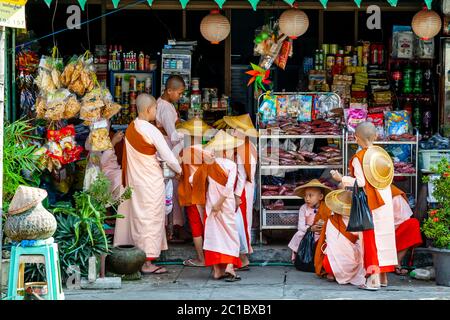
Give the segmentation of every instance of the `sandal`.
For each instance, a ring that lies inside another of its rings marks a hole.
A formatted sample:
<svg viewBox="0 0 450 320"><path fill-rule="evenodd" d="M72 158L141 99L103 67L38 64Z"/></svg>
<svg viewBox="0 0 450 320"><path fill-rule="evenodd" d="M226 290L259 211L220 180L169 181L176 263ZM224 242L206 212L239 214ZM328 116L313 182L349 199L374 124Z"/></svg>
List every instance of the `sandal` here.
<svg viewBox="0 0 450 320"><path fill-rule="evenodd" d="M245 265L247 266L242 266L241 268L235 269L238 271L249 271L250 269L249 265Z"/></svg>
<svg viewBox="0 0 450 320"><path fill-rule="evenodd" d="M381 288L375 287L370 287L365 284L360 285L358 288L361 289L371 291L377 291Z"/></svg>
<svg viewBox="0 0 450 320"><path fill-rule="evenodd" d="M229 277L228 275L224 274L225 275L222 275L218 278L216 278L213 276L214 281L215 280L220 280L225 279Z"/></svg>
<svg viewBox="0 0 450 320"><path fill-rule="evenodd" d="M186 259L188 260L184 260L183 263L184 266L193 267L205 267L204 265L200 265L195 263L193 259Z"/></svg>
<svg viewBox="0 0 450 320"><path fill-rule="evenodd" d="M141 269L141 273L145 275L156 274L164 274L169 272L161 266L158 266L155 270L151 271L142 271ZM164 269L164 271L158 272L156 272L162 269Z"/></svg>
<svg viewBox="0 0 450 320"><path fill-rule="evenodd" d="M396 266L395 269L395 274L397 275L404 276L408 274L409 272L409 270L405 268L403 268L400 266Z"/></svg>
<svg viewBox="0 0 450 320"><path fill-rule="evenodd" d="M229 273L228 273L226 278L225 281L228 282L234 282L242 280L240 279L242 278L238 275L233 275Z"/></svg>
<svg viewBox="0 0 450 320"><path fill-rule="evenodd" d="M374 275L372 275L368 277L365 284L360 285L358 288L361 289L371 291L375 291L379 290L381 286L378 279L380 278L375 278ZM369 279L371 283L371 287L366 284L369 283Z"/></svg>

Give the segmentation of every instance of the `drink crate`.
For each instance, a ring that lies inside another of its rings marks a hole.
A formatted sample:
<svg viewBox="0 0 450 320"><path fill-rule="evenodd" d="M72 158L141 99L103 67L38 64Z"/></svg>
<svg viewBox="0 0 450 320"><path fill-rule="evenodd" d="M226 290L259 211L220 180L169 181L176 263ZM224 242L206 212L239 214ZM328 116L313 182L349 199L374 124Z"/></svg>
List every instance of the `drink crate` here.
<svg viewBox="0 0 450 320"><path fill-rule="evenodd" d="M450 150L420 150L419 153L419 162L420 168L426 170L430 171L432 167L435 167L440 161L443 157L447 158L448 161L450 161Z"/></svg>
<svg viewBox="0 0 450 320"><path fill-rule="evenodd" d="M270 210L263 208L263 221L262 225L266 227L277 227L277 226L297 228L298 224L298 219L299 209L297 208L295 209L291 207L281 210Z"/></svg>

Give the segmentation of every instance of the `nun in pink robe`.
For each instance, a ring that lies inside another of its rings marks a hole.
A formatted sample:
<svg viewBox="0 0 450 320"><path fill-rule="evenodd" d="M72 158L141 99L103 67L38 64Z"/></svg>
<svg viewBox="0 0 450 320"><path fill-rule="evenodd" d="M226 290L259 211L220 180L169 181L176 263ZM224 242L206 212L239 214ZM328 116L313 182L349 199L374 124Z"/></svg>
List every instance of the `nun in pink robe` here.
<svg viewBox="0 0 450 320"><path fill-rule="evenodd" d="M336 228L330 219L328 219L325 232L326 242L326 246L323 253L326 255L333 274L336 280L340 284L351 284L357 286L363 285L366 281L363 261L361 243L358 239L354 244ZM347 227L348 223L349 217L341 215L342 221ZM332 211L331 215L336 215ZM352 234L357 235L357 233L353 233ZM315 250L321 249L320 247Z"/></svg>
<svg viewBox="0 0 450 320"><path fill-rule="evenodd" d="M158 129L147 121L136 118L129 127L125 136L126 164L125 178L128 186L132 187L132 198L124 203L120 208L120 213L125 215L125 219L117 219L114 241L114 245L134 244L146 253L147 261L155 260L160 256L161 250L168 250L165 228L165 186L161 167L157 157L167 162L168 166L177 173L181 173L181 168L175 156L172 152ZM137 143L154 147L158 153L150 155L141 153L132 146ZM128 138L129 130L133 130L133 140ZM122 212L125 207L126 213Z"/></svg>

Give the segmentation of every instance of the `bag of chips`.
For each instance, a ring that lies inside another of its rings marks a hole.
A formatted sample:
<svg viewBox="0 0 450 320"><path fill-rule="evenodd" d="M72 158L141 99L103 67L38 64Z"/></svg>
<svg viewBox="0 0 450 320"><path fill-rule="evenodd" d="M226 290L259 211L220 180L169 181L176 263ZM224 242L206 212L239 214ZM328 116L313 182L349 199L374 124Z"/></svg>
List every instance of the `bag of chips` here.
<svg viewBox="0 0 450 320"><path fill-rule="evenodd" d="M104 151L109 150L113 148L109 135L108 124L106 120L102 120L92 124L90 127L90 135L88 139L91 146L91 151Z"/></svg>
<svg viewBox="0 0 450 320"><path fill-rule="evenodd" d="M384 111L385 121L385 130L386 136L395 135L400 135L410 133L412 129L410 114L406 111Z"/></svg>
<svg viewBox="0 0 450 320"><path fill-rule="evenodd" d="M367 110L362 108L348 108L350 109L345 109L345 114L346 122L348 130L350 133L354 133L358 124L366 121L367 117Z"/></svg>
<svg viewBox="0 0 450 320"><path fill-rule="evenodd" d="M369 114L367 117L367 121L373 123L376 129L377 133L377 137L379 140L383 140L385 131L384 130L384 114L382 113L376 113L372 114Z"/></svg>

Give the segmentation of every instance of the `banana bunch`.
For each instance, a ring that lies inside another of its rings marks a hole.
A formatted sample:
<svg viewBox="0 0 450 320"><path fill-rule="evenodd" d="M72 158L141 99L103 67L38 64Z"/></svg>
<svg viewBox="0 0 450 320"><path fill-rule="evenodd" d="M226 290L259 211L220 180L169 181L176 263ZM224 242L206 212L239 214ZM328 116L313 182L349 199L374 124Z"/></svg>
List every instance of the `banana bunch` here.
<svg viewBox="0 0 450 320"><path fill-rule="evenodd" d="M219 120L213 123L213 127L219 130L228 128L228 127L224 120L223 119L219 119Z"/></svg>

